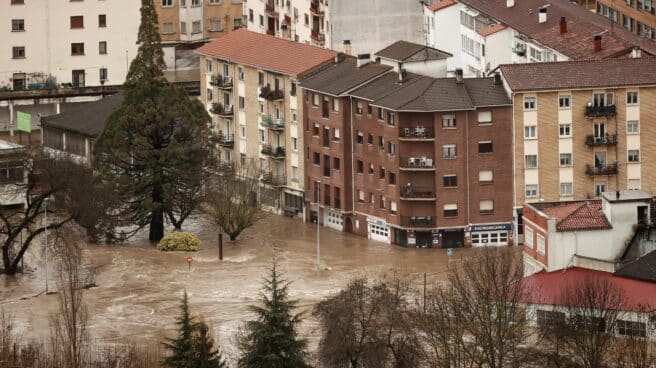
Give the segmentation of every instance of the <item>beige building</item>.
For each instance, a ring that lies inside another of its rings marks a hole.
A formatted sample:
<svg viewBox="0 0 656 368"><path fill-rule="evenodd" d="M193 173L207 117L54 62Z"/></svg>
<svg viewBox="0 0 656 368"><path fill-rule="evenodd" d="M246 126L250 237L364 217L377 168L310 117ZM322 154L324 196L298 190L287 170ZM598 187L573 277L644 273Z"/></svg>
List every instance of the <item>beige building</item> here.
<svg viewBox="0 0 656 368"><path fill-rule="evenodd" d="M201 98L212 116L214 129L220 138L218 153L221 167L251 164L259 166L265 172L261 179L266 189L268 201L266 205L278 212L293 215L301 215L303 211L304 188L303 181L303 97L297 83L300 78L317 68L333 61L335 52L244 30L238 30L203 46L197 50L201 56L200 68Z"/></svg>
<svg viewBox="0 0 656 368"><path fill-rule="evenodd" d="M500 67L506 86L512 94L514 109L514 176L515 206L520 207L526 202L572 200L598 197L601 192L630 189L640 189L652 193L656 192L656 147L653 143L656 136L656 128L651 123L656 120L656 59L651 58L604 60L504 65Z"/></svg>

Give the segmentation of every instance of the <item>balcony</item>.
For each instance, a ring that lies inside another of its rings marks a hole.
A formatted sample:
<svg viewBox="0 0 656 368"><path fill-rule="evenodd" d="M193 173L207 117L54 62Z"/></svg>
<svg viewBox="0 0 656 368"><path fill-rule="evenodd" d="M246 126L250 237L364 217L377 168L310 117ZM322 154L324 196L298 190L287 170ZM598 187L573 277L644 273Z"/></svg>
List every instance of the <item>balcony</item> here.
<svg viewBox="0 0 656 368"><path fill-rule="evenodd" d="M270 129L276 131L280 131L284 130L285 126L284 121L281 119L271 117L273 116L267 115L263 115L261 124L262 126Z"/></svg>
<svg viewBox="0 0 656 368"><path fill-rule="evenodd" d="M434 132L432 128L428 128L421 126L417 126L415 127L411 127L401 128L399 131L399 141L434 141Z"/></svg>
<svg viewBox="0 0 656 368"><path fill-rule="evenodd" d="M316 16L323 17L325 13L324 12L322 8L321 10L321 4L318 2L320 1L311 1L310 6L310 10L311 14Z"/></svg>
<svg viewBox="0 0 656 368"><path fill-rule="evenodd" d="M234 171L234 164L230 161L219 161L218 165L217 166L218 171L224 173L230 173Z"/></svg>
<svg viewBox="0 0 656 368"><path fill-rule="evenodd" d="M269 86L265 86L263 87L262 87L260 92L259 97L270 101L274 101L283 100L284 98L284 93L282 90L278 89L272 90Z"/></svg>
<svg viewBox="0 0 656 368"><path fill-rule="evenodd" d="M614 134L610 135L609 134L600 137L593 135L587 135L585 144L590 147L601 146L613 146L617 144L617 136L618 135Z"/></svg>
<svg viewBox="0 0 656 368"><path fill-rule="evenodd" d="M590 118L599 117L612 117L616 115L616 105L604 106L593 106L590 102L586 107L585 116Z"/></svg>
<svg viewBox="0 0 656 368"><path fill-rule="evenodd" d="M616 162L612 164L602 165L586 165L586 175L591 176L605 176L616 175L618 172L618 166Z"/></svg>
<svg viewBox="0 0 656 368"><path fill-rule="evenodd" d="M311 33L311 39L316 43L319 45L324 45L325 41L325 34L320 32L318 31L320 30L312 30Z"/></svg>
<svg viewBox="0 0 656 368"><path fill-rule="evenodd" d="M261 181L263 182L263 183L275 186L281 186L286 185L286 176L284 175L274 174L271 172L267 172L262 175Z"/></svg>
<svg viewBox="0 0 656 368"><path fill-rule="evenodd" d="M215 114L224 117L232 117L233 115L233 109L232 105L229 105L225 107L220 103L213 103L211 108L210 111Z"/></svg>
<svg viewBox="0 0 656 368"><path fill-rule="evenodd" d="M522 44L517 44L515 48L512 49L512 52L521 57L525 57L526 55L526 46Z"/></svg>
<svg viewBox="0 0 656 368"><path fill-rule="evenodd" d="M265 6L265 8L266 14L272 17L277 17L278 15L275 5L272 1L269 1Z"/></svg>
<svg viewBox="0 0 656 368"><path fill-rule="evenodd" d="M266 144L262 146L261 154L262 154L270 157L274 159L284 159L286 155L285 148L283 147L273 147L270 145Z"/></svg>
<svg viewBox="0 0 656 368"><path fill-rule="evenodd" d="M434 188L428 187L419 187L412 185L411 185L401 188L400 199L408 201L435 201L436 199Z"/></svg>
<svg viewBox="0 0 656 368"><path fill-rule="evenodd" d="M215 86L221 89L225 89L227 90L232 89L233 85L233 82L232 77L224 77L220 75L213 75L210 81L210 85Z"/></svg>
<svg viewBox="0 0 656 368"><path fill-rule="evenodd" d="M433 216L401 216L401 226L413 228L430 228L435 227L435 220Z"/></svg>
<svg viewBox="0 0 656 368"><path fill-rule="evenodd" d="M221 132L219 132L217 141L219 145L223 147L232 149L234 146L234 134L225 134Z"/></svg>
<svg viewBox="0 0 656 368"><path fill-rule="evenodd" d="M434 159L432 157L422 156L423 157L418 157L400 158L400 169L404 171L435 171Z"/></svg>

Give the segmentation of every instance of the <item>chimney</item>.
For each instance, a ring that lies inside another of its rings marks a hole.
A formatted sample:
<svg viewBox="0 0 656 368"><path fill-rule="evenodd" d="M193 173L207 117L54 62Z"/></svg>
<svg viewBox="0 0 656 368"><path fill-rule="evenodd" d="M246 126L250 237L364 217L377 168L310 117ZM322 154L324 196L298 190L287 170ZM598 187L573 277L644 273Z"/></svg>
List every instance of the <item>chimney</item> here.
<svg viewBox="0 0 656 368"><path fill-rule="evenodd" d="M545 7L543 7L539 9L538 17L539 23L546 23L547 21L547 8Z"/></svg>
<svg viewBox="0 0 656 368"><path fill-rule="evenodd" d="M616 192L616 199L619 200L620 198L620 192L618 189Z"/></svg>
<svg viewBox="0 0 656 368"><path fill-rule="evenodd" d="M457 68L455 71L455 75L456 83L460 84L463 83L463 69L461 68Z"/></svg>
<svg viewBox="0 0 656 368"><path fill-rule="evenodd" d="M494 84L497 85L502 85L502 81L501 74L499 72L495 72L494 75Z"/></svg>
<svg viewBox="0 0 656 368"><path fill-rule="evenodd" d="M632 50L631 55L632 58L640 58L641 56L641 50L639 46L637 45L635 45Z"/></svg>
<svg viewBox="0 0 656 368"><path fill-rule="evenodd" d="M515 4L515 0L506 0L506 4L507 8L511 8L514 7Z"/></svg>
<svg viewBox="0 0 656 368"><path fill-rule="evenodd" d="M597 52L601 51L602 49L602 36L600 35L595 35L593 39L594 45L594 51Z"/></svg>
<svg viewBox="0 0 656 368"><path fill-rule="evenodd" d="M334 60L335 64L337 64L343 61L344 59L344 54L341 52L337 52Z"/></svg>
<svg viewBox="0 0 656 368"><path fill-rule="evenodd" d="M407 73L405 69L399 69L398 78L398 82L401 84L405 82L406 81Z"/></svg>
<svg viewBox="0 0 656 368"><path fill-rule="evenodd" d="M564 34L567 33L567 25L566 16L565 18L564 16L560 18L560 34Z"/></svg>
<svg viewBox="0 0 656 368"><path fill-rule="evenodd" d="M351 41L349 40L344 40L343 43L343 53L347 55L350 55L351 53Z"/></svg>
<svg viewBox="0 0 656 368"><path fill-rule="evenodd" d="M357 57L357 67L359 68L369 63L370 61L370 54L366 53L368 54L358 54Z"/></svg>

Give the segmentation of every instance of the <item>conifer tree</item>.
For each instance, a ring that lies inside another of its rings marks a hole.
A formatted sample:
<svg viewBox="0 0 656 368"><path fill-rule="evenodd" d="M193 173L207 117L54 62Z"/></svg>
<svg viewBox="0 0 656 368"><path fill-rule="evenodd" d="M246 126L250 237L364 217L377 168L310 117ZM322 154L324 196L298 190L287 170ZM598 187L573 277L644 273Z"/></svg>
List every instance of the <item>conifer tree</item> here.
<svg viewBox="0 0 656 368"><path fill-rule="evenodd" d="M268 279L264 279L264 290L260 294L262 306L250 306L250 310L256 314L257 318L246 323L245 327L238 339L238 344L241 351L241 356L238 361L238 367L243 368L304 368L310 366L304 361L307 357L307 341L297 336L297 326L302 320L302 313L292 314L298 302L289 299L288 294L289 283L281 278L274 260Z"/></svg>
<svg viewBox="0 0 656 368"><path fill-rule="evenodd" d="M181 313L175 322L178 326L178 336L172 339L168 339L164 344L171 354L164 359L163 364L164 368L195 368L194 361L194 347L195 339L194 335L198 327L197 323L193 321L189 311L188 298L186 290L180 305Z"/></svg>
<svg viewBox="0 0 656 368"><path fill-rule="evenodd" d="M138 52L129 69L123 89L124 101L110 116L95 146L95 165L106 182L112 183L121 203L120 208L114 211L123 224L136 226L127 236L131 235L140 229L149 226L149 239L156 242L163 237L165 217L178 229L201 200L201 189L207 177L207 169L211 166L210 149L210 117L200 101L190 99L184 90L173 85L164 78L165 67L156 11L152 0L142 0L141 13L141 23L138 36Z"/></svg>
<svg viewBox="0 0 656 368"><path fill-rule="evenodd" d="M214 340L210 334L207 324L202 321L198 323L197 330L197 335L194 341L194 348L195 352L194 359L195 363L194 368L227 368L227 365L223 359L218 349L214 349Z"/></svg>

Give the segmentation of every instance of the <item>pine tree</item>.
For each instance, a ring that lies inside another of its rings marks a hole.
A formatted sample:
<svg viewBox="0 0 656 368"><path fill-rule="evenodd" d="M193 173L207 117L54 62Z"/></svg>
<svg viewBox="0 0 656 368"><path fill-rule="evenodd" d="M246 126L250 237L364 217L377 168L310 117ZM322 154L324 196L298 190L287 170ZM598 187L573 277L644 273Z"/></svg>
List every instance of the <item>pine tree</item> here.
<svg viewBox="0 0 656 368"><path fill-rule="evenodd" d="M238 361L238 367L245 368L304 368L309 366L305 361L307 354L307 340L297 337L297 326L302 320L302 314L292 314L298 302L289 299L288 294L289 283L281 279L275 260L270 271L269 278L264 280L264 291L260 293L262 306L250 306L250 310L257 315L257 319L246 323L245 328L238 340L238 344L241 351L241 356Z"/></svg>
<svg viewBox="0 0 656 368"><path fill-rule="evenodd" d="M194 345L195 355L194 353L195 368L227 368L227 365L223 359L218 349L214 349L214 341L210 334L207 324L201 321L197 326L197 333L194 341Z"/></svg>
<svg viewBox="0 0 656 368"><path fill-rule="evenodd" d="M134 225L135 229L127 235L131 235L140 229L149 226L149 239L156 242L163 237L165 216L178 229L200 202L202 188L212 161L210 152L210 118L200 101L190 99L185 91L167 82L164 76L165 67L156 11L152 0L142 0L141 13L141 23L138 36L139 50L130 66L123 89L124 101L110 116L95 146L95 165L105 181L114 184L114 189L121 200L121 206L116 212L125 225Z"/></svg>
<svg viewBox="0 0 656 368"><path fill-rule="evenodd" d="M175 323L178 325L178 336L173 339L169 339L164 344L170 355L165 358L162 364L166 368L197 368L194 364L195 342L195 335L198 325L191 316L189 311L188 298L186 291L185 292L180 306L181 312Z"/></svg>

